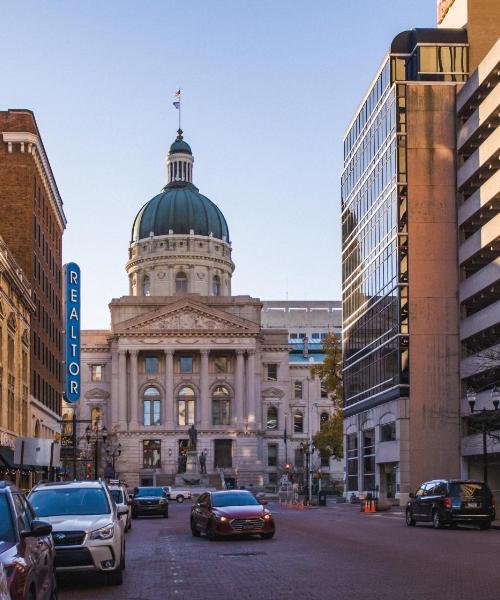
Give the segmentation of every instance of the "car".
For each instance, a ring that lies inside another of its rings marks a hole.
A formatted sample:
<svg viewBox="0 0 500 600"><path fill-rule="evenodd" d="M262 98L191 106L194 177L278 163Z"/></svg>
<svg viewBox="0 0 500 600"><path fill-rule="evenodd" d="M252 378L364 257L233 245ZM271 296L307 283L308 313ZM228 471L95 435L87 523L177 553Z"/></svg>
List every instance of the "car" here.
<svg viewBox="0 0 500 600"><path fill-rule="evenodd" d="M225 491L207 492L199 496L198 500L194 503L191 510L190 521L191 532L194 537L199 537L201 533L205 533L208 538L213 540L220 536L234 536L256 534L265 539L271 539L275 533L275 524L272 514L264 505L266 501L259 502L251 493L245 490L231 490Z"/></svg>
<svg viewBox="0 0 500 600"><path fill-rule="evenodd" d="M127 532L132 527L131 518L131 502L129 502L129 498L125 485L118 480L111 480L108 485L109 492L115 503L122 511L122 517L125 523L125 531Z"/></svg>
<svg viewBox="0 0 500 600"><path fill-rule="evenodd" d="M11 483L3 481L0 484L0 598L12 600L55 600L57 596L57 586L55 574L55 556L54 543L51 535L52 527L48 522L38 519L32 507L22 492Z"/></svg>
<svg viewBox="0 0 500 600"><path fill-rule="evenodd" d="M168 499L180 503L184 502L184 500L191 500L192 496L192 491L185 489L180 489L174 488L170 486L164 486L163 489L165 490Z"/></svg>
<svg viewBox="0 0 500 600"><path fill-rule="evenodd" d="M436 529L447 525L454 527L462 523L470 523L478 525L482 529L489 529L495 517L495 507L494 498L488 485L482 481L454 479L450 480L444 478L425 482L421 484L415 494L411 494L406 507L406 526L414 526L418 521L431 522Z"/></svg>
<svg viewBox="0 0 500 600"><path fill-rule="evenodd" d="M167 494L163 488L164 487L150 486L149 486L135 488L132 500L132 518L134 519L140 516L147 515L160 515L167 519L169 515Z"/></svg>
<svg viewBox="0 0 500 600"><path fill-rule="evenodd" d="M52 526L52 532L56 553L56 572L91 572L105 574L108 584L117 585L122 584L125 565L125 546L124 523L122 517L125 513L124 508L115 505L105 484L100 481L72 481L40 484L34 487L30 494L29 499L38 515L47 520Z"/></svg>

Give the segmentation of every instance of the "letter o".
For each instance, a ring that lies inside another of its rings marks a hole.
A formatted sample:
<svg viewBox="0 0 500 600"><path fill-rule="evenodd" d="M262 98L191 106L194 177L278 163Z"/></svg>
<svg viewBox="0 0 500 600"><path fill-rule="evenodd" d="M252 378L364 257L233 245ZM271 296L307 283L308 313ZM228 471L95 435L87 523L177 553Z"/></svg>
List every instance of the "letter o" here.
<svg viewBox="0 0 500 600"><path fill-rule="evenodd" d="M73 362L71 363L69 363L68 368L70 375L75 376L79 374L80 368L78 364L79 363Z"/></svg>

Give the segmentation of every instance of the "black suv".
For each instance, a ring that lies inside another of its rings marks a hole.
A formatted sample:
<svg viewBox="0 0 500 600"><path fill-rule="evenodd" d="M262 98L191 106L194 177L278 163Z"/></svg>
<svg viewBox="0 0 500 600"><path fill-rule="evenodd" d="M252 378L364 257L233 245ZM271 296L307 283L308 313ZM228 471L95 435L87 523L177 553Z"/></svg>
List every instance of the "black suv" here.
<svg viewBox="0 0 500 600"><path fill-rule="evenodd" d="M0 569L4 568L7 580L7 584L12 600L54 600L57 596L54 562L55 551L51 534L52 528L50 524L37 519L31 506L21 491L11 483L0 481Z"/></svg>
<svg viewBox="0 0 500 600"><path fill-rule="evenodd" d="M440 528L445 525L455 526L460 523L469 523L476 524L482 529L489 529L492 522L495 518L495 506L494 499L488 485L480 481L464 480L432 480L421 484L415 494L410 494L410 499L406 508L406 524L413 527L417 521L423 521L432 522L434 528Z"/></svg>
<svg viewBox="0 0 500 600"><path fill-rule="evenodd" d="M134 493L132 501L132 518L144 515L161 515L165 518L168 518L168 495L162 487L139 487L134 489Z"/></svg>

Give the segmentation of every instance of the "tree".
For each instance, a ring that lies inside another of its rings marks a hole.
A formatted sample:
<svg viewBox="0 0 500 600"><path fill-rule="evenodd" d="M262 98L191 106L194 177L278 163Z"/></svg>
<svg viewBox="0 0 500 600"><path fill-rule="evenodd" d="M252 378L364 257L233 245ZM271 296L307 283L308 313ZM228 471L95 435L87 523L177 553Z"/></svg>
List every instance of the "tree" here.
<svg viewBox="0 0 500 600"><path fill-rule="evenodd" d="M342 351L339 337L330 332L322 341L325 352L325 360L320 364L311 367L311 374L318 377L334 407L334 413L320 425L320 430L313 436L313 440L321 455L339 459L343 457L343 430L342 391Z"/></svg>

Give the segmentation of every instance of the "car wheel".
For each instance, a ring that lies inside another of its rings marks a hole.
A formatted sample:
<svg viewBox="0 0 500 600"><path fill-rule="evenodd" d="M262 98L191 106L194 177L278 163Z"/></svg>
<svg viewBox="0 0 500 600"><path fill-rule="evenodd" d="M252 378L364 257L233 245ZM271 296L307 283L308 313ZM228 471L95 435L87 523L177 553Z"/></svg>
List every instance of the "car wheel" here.
<svg viewBox="0 0 500 600"><path fill-rule="evenodd" d="M489 522L483 522L479 524L480 531L481 530L486 530L490 529L491 525L491 522L487 521Z"/></svg>
<svg viewBox="0 0 500 600"><path fill-rule="evenodd" d="M120 565L116 570L111 572L107 574L107 581L108 585L121 585L123 582L123 571L121 563Z"/></svg>
<svg viewBox="0 0 500 600"><path fill-rule="evenodd" d="M53 577L52 588L51 593L49 597L49 600L57 600L58 598L57 582L56 575L55 571L54 570Z"/></svg>
<svg viewBox="0 0 500 600"><path fill-rule="evenodd" d="M443 524L440 513L438 509L434 509L432 513L432 519L433 527L436 529L441 529L443 526Z"/></svg>
<svg viewBox="0 0 500 600"><path fill-rule="evenodd" d="M454 522L450 523L450 529L457 529L458 525L456 522Z"/></svg>
<svg viewBox="0 0 500 600"><path fill-rule="evenodd" d="M191 532L193 537L200 537L201 532L198 530L193 519L192 518L190 524L191 528Z"/></svg>
<svg viewBox="0 0 500 600"><path fill-rule="evenodd" d="M32 586L28 593L27 600L36 600L36 593Z"/></svg>
<svg viewBox="0 0 500 600"><path fill-rule="evenodd" d="M129 530L133 527L132 526L131 518L128 522L127 530Z"/></svg>
<svg viewBox="0 0 500 600"><path fill-rule="evenodd" d="M167 518L169 517L168 510L167 511L163 513L163 518Z"/></svg>
<svg viewBox="0 0 500 600"><path fill-rule="evenodd" d="M273 537L275 533L276 532L273 531L269 532L261 534L261 538L264 539L269 539L273 538Z"/></svg>
<svg viewBox="0 0 500 600"><path fill-rule="evenodd" d="M408 509L406 511L406 524L408 527L412 527L416 525L416 522L412 515L411 511L412 510Z"/></svg>
<svg viewBox="0 0 500 600"><path fill-rule="evenodd" d="M184 501L184 496L182 495L180 495L176 497L176 501L179 503L183 503Z"/></svg>
<svg viewBox="0 0 500 600"><path fill-rule="evenodd" d="M211 541L215 541L217 539L217 535L215 531L213 522L210 521L207 526L206 534L208 539Z"/></svg>

